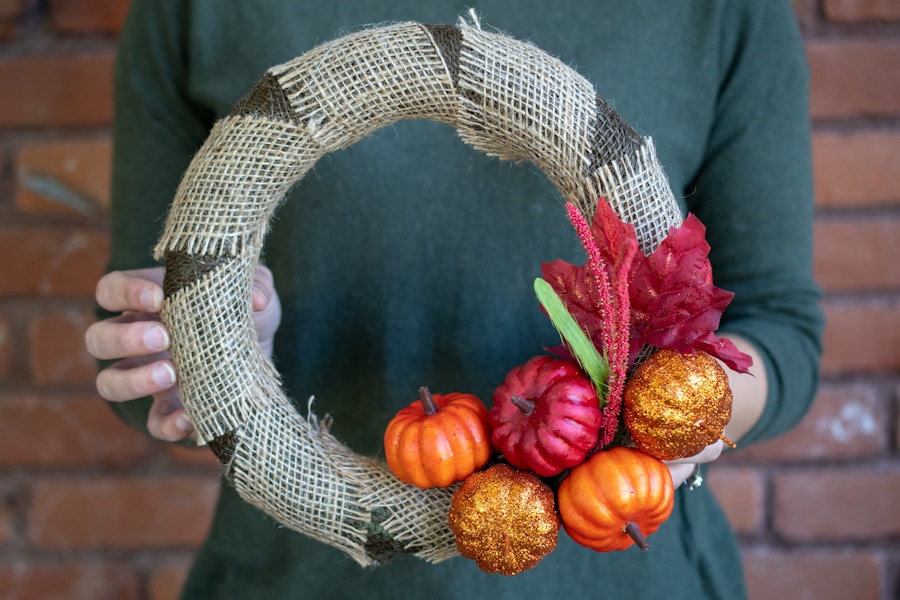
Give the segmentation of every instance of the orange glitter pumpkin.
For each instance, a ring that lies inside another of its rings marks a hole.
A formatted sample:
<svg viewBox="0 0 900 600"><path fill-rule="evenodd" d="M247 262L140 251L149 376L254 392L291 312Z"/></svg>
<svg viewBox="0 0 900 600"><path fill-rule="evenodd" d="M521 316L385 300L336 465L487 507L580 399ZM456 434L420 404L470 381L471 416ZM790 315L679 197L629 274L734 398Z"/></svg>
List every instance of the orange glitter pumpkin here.
<svg viewBox="0 0 900 600"><path fill-rule="evenodd" d="M471 475L454 494L448 517L450 527L455 535L458 550L462 556L475 560L479 568L488 573L514 575L533 567L556 548L560 523L555 507L553 491L533 474L501 463Z"/></svg>
<svg viewBox="0 0 900 600"><path fill-rule="evenodd" d="M648 549L645 537L655 532L670 515L674 504L674 487L670 472L662 461L633 448L618 446L595 454L572 470L559 486L557 499L561 519L568 535L577 543L600 552L626 549L636 543L641 549Z"/></svg>
<svg viewBox="0 0 900 600"><path fill-rule="evenodd" d="M422 488L445 487L462 480L488 463L493 449L490 432L488 409L480 399L470 394L456 393L433 395L424 387L419 390L420 398L398 412L387 426L384 437L385 455L389 467L399 480Z"/></svg>
<svg viewBox="0 0 900 600"><path fill-rule="evenodd" d="M731 417L732 393L726 372L710 355L699 351L695 354L684 354L663 348L655 353L639 366L625 387L623 418L627 429L637 448L662 460L670 460L692 456L700 452L704 447L721 439L730 445L735 446L722 434Z"/></svg>

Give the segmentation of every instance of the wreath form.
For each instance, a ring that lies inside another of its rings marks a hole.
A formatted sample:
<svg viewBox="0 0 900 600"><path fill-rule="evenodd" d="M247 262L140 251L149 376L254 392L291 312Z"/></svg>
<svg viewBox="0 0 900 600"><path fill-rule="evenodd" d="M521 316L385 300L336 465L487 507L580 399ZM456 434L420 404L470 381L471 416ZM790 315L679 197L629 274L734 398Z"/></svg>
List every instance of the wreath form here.
<svg viewBox="0 0 900 600"><path fill-rule="evenodd" d="M360 31L324 44L287 63L272 68L213 129L182 178L154 255L166 265L162 319L169 329L183 403L201 444L210 445L240 496L285 526L342 550L363 566L380 565L396 553L411 553L432 563L458 555L447 517L453 489L421 489L399 482L383 460L356 454L329 433L327 418L320 423L310 408L305 418L282 390L278 372L260 350L251 318L251 286L270 218L288 190L326 153L349 146L378 129L404 119L426 119L453 125L466 144L500 159L532 162L550 178L565 199L576 204L589 220L600 196L605 197L623 220L635 225L642 251L648 255L683 218L651 143L630 128L578 73L534 46L462 21L457 26L399 23Z"/></svg>

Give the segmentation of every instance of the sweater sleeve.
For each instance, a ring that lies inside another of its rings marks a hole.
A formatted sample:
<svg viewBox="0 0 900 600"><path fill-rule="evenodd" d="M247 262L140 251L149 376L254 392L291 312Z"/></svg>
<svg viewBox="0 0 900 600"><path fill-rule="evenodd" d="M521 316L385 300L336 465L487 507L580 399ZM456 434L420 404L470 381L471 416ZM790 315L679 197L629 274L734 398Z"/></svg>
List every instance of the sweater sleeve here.
<svg viewBox="0 0 900 600"><path fill-rule="evenodd" d="M798 422L811 404L817 387L823 320L818 303L820 292L813 278L813 201L808 100L808 70L796 21L787 2L746 2L747 14L741 24L724 31L720 61L722 80L715 119L708 142L706 158L693 183L687 206L707 225L716 285L736 294L723 318L720 332L737 334L753 342L762 353L770 387L764 412L754 429L742 440L743 444L780 435Z"/></svg>
<svg viewBox="0 0 900 600"><path fill-rule="evenodd" d="M150 255L163 225L163 219L182 175L195 151L204 141L212 122L210 114L190 99L187 82L189 58L185 39L187 2L156 0L134 0L121 35L115 68L115 118L113 132L114 145L110 231L111 247L108 271L157 266ZM117 413L132 426L145 429L151 399L112 404ZM100 316L104 318L112 315L101 311Z"/></svg>

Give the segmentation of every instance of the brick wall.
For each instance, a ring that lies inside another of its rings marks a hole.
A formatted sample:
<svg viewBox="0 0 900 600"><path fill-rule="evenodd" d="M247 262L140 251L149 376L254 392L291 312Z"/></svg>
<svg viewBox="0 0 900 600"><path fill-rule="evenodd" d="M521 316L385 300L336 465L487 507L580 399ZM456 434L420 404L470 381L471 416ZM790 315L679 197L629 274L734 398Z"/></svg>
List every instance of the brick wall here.
<svg viewBox="0 0 900 600"><path fill-rule="evenodd" d="M895 0L793 0L805 35L812 74L813 140L817 207L815 262L816 276L826 292L824 303L827 319L822 387L816 403L800 426L780 439L753 447L718 463L709 479L742 539L749 588L753 598L886 599L900 597L900 462L898 455L898 407L900 403L900 233L900 3Z"/></svg>
<svg viewBox="0 0 900 600"><path fill-rule="evenodd" d="M121 424L93 393L94 364L82 350L82 334L92 319L92 290L105 262L109 166L110 76L117 32L128 4L125 0L0 0L0 231L0 397L0 593L12 598L142 598L157 600L175 597L195 548L204 535L215 495L217 469L209 454L155 444ZM816 273L826 292L827 329L822 390L810 414L794 432L718 462L709 479L741 538L751 595L755 599L793 598L886 600L900 596L900 260L900 3L895 0L793 0L806 38L813 75L814 150L817 200Z"/></svg>

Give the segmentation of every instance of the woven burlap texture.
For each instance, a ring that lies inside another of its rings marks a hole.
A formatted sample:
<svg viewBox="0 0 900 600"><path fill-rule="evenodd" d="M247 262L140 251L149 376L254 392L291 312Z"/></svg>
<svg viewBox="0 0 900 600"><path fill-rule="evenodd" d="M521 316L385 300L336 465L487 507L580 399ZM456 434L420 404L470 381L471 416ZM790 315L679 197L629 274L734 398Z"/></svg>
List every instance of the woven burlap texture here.
<svg viewBox="0 0 900 600"><path fill-rule="evenodd" d="M252 323L250 297L253 277L270 218L287 191L325 154L352 144L378 129L408 117L449 123L469 145L498 158L533 162L553 181L564 199L575 203L589 219L600 196L605 196L623 219L636 225L643 252L650 253L682 216L649 139L641 140L596 93L591 84L563 63L530 44L462 22L454 27L401 23L363 30L324 44L290 62L274 67L229 116L219 121L183 176L155 254L158 260L178 252L215 265L167 294L162 316L172 336L172 358L178 371L182 399L201 443L228 442L226 473L241 496L284 525L342 550L362 565L379 564L396 552L408 552L435 563L458 553L446 519L453 489L422 490L398 482L383 461L359 455L331 436L310 409L305 418L281 389L278 373L260 350Z"/></svg>

